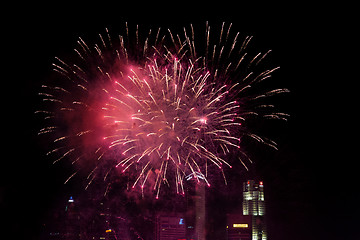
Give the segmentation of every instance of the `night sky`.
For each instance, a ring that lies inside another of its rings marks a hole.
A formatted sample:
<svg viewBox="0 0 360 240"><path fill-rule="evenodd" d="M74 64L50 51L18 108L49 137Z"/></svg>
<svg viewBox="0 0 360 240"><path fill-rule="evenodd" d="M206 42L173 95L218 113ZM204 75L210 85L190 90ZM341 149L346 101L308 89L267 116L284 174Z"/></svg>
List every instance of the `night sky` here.
<svg viewBox="0 0 360 240"><path fill-rule="evenodd" d="M266 189L269 239L355 239L359 220L359 197L354 163L355 157L342 150L343 144L349 140L341 133L349 122L341 120L349 117L340 103L344 89L328 76L329 69L334 69L334 63L326 65L328 55L335 47L334 38L339 38L341 31L323 18L317 19L314 12L306 7L262 6L249 6L221 3L212 6L202 5L194 7L180 3L158 6L107 4L100 2L93 6L90 1L86 6L60 5L34 5L22 6L22 10L10 9L13 13L10 19L5 20L5 42L2 47L6 54L3 59L9 67L3 68L3 118L5 122L5 143L2 147L0 197L2 226L0 231L16 239L37 239L50 209L75 191L78 187L62 184L70 174L60 167L52 164L45 156L45 150L36 136L41 124L33 113L38 109L39 99L37 95L41 85L51 72L51 67L54 57L67 53L71 54L79 36L85 39L97 39L97 34L107 27L114 35L123 27L125 22L145 28L156 27L179 29L190 24L204 27L207 20L210 25L233 22L233 31L240 31L241 36L254 35L252 46L263 50L272 49L270 59L276 65L280 65L281 69L273 74L272 82L278 87L286 87L292 92L277 99L279 108L291 115L289 121L263 127L266 133L279 143L279 151L259 151L255 156L257 173L262 176ZM223 202L215 197L213 201Z"/></svg>

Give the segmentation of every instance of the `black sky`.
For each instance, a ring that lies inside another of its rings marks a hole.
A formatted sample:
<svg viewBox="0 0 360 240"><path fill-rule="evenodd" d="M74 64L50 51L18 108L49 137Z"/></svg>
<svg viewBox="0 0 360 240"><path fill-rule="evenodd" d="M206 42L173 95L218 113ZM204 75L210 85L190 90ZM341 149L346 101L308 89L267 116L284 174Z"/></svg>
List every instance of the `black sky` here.
<svg viewBox="0 0 360 240"><path fill-rule="evenodd" d="M254 35L253 47L273 50L271 60L282 68L273 76L279 86L289 88L291 93L281 98L280 107L292 115L289 121L283 124L276 131L268 130L279 144L279 151L264 156L259 153L257 167L266 184L267 211L270 216L269 233L272 239L352 239L359 221L354 215L359 213L359 208L355 203L360 200L356 190L355 171L345 153L339 150L341 142L346 140L338 134L339 127L333 127L340 122L333 114L339 103L333 96L342 97L332 93L336 91L328 77L323 74L330 66L324 67L324 53L331 47L330 36L338 36L342 33L336 28L329 34L330 22L316 18L316 11L305 6L293 7L272 5L264 6L250 6L221 3L205 4L194 6L181 2L155 5L158 3L118 5L102 3L92 6L90 2L85 5L76 6L63 4L32 5L22 6L22 10L10 9L13 13L12 17L5 22L5 41L3 45L9 65L2 81L7 83L3 89L6 145L2 147L2 170L0 194L1 215L7 223L2 231L15 237L14 239L37 239L43 220L47 214L47 210L54 206L62 195L70 194L72 188L62 185L68 175L45 159L41 144L37 140L36 134L40 125L33 113L38 107L37 93L41 84L51 72L51 64L54 57L72 51L78 37L95 39L99 32L103 32L106 27L114 33L123 27L125 21L147 28L160 26L164 28L181 29L191 23L195 26L205 26L205 21L209 21L210 25L233 22L233 31L239 31L244 35Z"/></svg>

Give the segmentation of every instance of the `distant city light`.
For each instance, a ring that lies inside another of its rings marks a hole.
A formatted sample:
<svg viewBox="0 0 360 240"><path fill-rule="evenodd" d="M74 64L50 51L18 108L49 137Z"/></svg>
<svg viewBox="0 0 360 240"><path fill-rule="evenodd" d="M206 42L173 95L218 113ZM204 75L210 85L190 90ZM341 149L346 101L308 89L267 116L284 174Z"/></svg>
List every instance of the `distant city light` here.
<svg viewBox="0 0 360 240"><path fill-rule="evenodd" d="M233 226L235 228L248 228L249 227L248 224L240 223L234 223Z"/></svg>

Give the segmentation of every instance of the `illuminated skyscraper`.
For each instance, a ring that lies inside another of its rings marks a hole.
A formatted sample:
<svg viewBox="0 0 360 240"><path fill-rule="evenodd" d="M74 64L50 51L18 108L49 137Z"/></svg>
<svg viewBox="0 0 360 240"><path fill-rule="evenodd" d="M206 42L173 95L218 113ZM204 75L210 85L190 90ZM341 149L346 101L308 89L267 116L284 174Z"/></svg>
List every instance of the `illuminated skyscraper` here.
<svg viewBox="0 0 360 240"><path fill-rule="evenodd" d="M201 240L205 240L206 238L205 222L206 216L206 209L205 204L206 200L205 187L206 183L204 182L205 178L203 174L198 172L196 172L184 177L187 181L186 192L187 209L185 219L186 217L187 235L187 239Z"/></svg>
<svg viewBox="0 0 360 240"><path fill-rule="evenodd" d="M79 239L83 239L81 235L81 229L80 231L81 225L81 219L79 210L77 204L72 196L70 196L65 207L65 216L63 228L63 235L64 239L75 240Z"/></svg>
<svg viewBox="0 0 360 240"><path fill-rule="evenodd" d="M251 218L252 224L252 240L266 240L267 238L265 219L264 220L265 214L265 207L264 190L264 186L262 181L257 182L253 180L249 180L243 183L243 215L250 215L252 219Z"/></svg>

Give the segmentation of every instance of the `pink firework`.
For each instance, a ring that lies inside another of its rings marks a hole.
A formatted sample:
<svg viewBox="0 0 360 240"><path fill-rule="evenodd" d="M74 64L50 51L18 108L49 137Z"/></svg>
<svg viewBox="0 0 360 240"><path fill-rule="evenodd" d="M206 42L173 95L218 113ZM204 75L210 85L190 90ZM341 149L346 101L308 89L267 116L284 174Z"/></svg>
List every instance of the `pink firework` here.
<svg viewBox="0 0 360 240"><path fill-rule="evenodd" d="M163 34L160 28L156 31L150 30L148 35L142 40L137 26L135 37L129 36L129 29L126 23L126 35L112 39L107 29L105 35L99 35L100 43L90 47L80 38L71 63L57 58L53 66L59 77L43 87L41 94L47 110L36 111L45 117L46 126L39 131L39 135L45 134L50 137L53 147L47 155L54 155L54 163L67 158L80 169L87 171L87 187L97 177L101 176L106 183L110 175L131 175L131 188L150 186L157 199L162 185L175 186L178 194L184 194L184 178L191 174L199 181L203 181L210 187L209 171L218 170L223 173L223 169L232 167L233 162L241 162L245 169L251 161L240 145L242 138L246 136L276 149L276 144L272 141L254 134L246 126L246 121L253 116L286 120L288 115L276 111L271 104L264 104L263 98L289 91L285 89L276 89L254 95L249 89L258 83L268 78L278 67L261 71L256 70L261 62L270 52L247 56L246 48L252 37L245 37L243 41L239 41L239 33L232 35L231 24L226 27L224 23L214 41L210 35L210 26L206 24L204 49L203 54L196 51L195 36L192 25L189 29L184 28L183 36L175 35L169 30ZM78 174L78 169L66 181ZM230 159L229 154L238 156Z"/></svg>

